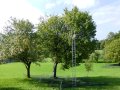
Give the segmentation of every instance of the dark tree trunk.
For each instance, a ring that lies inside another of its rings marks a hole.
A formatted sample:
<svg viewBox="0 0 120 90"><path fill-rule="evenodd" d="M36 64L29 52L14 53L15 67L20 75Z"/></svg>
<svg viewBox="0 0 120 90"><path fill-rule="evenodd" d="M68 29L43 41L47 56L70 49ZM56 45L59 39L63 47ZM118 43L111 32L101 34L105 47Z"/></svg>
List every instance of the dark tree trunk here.
<svg viewBox="0 0 120 90"><path fill-rule="evenodd" d="M30 78L30 70L31 62L30 62L26 64L27 74L27 78Z"/></svg>
<svg viewBox="0 0 120 90"><path fill-rule="evenodd" d="M56 76L57 68L57 64L59 63L55 62L54 64L53 71L53 77L56 78L58 78Z"/></svg>

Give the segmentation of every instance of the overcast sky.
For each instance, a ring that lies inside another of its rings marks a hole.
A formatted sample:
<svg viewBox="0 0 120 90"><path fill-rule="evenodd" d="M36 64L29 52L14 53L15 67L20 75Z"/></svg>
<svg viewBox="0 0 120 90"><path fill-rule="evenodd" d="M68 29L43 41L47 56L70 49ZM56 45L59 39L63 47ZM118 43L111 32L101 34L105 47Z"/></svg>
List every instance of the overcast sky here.
<svg viewBox="0 0 120 90"><path fill-rule="evenodd" d="M78 10L87 11L93 16L93 20L96 22L97 28L96 38L100 40L105 39L108 33L111 32L116 32L120 30L120 0L0 0L0 32L2 33L4 32L2 28L6 25L7 21L11 16L19 19L24 18L24 19L28 19L35 24L37 24L39 20L40 16L51 15L55 14L60 15L63 13L63 10L66 6L69 10L73 7L76 6L80 9Z"/></svg>

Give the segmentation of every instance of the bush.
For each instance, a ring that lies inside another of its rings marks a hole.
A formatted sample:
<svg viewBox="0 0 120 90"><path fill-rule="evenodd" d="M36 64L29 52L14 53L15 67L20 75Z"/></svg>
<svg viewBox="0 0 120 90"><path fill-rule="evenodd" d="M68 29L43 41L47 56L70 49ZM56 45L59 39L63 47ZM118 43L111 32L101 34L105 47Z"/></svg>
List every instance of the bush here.
<svg viewBox="0 0 120 90"><path fill-rule="evenodd" d="M88 74L91 70L92 72L93 64L91 60L86 60L85 62L85 66L87 73L88 71L87 75L88 77Z"/></svg>

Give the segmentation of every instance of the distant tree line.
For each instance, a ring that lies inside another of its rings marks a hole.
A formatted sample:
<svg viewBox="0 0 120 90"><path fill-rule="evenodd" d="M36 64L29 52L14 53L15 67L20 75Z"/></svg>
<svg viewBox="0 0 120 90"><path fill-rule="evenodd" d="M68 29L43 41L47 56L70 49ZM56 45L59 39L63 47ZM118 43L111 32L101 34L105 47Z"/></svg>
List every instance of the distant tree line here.
<svg viewBox="0 0 120 90"><path fill-rule="evenodd" d="M111 62L115 62L119 63L120 66L120 31L116 33L111 32L109 33L107 39L105 40L104 49L104 55L106 60Z"/></svg>

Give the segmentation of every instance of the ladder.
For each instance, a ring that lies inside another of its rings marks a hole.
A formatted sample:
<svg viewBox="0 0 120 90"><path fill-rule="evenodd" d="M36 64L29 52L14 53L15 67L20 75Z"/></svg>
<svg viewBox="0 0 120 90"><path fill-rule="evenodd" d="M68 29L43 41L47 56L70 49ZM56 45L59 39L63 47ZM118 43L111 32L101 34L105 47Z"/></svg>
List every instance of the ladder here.
<svg viewBox="0 0 120 90"><path fill-rule="evenodd" d="M75 41L76 37L74 32L72 39L72 85L75 86L76 86L76 39Z"/></svg>

